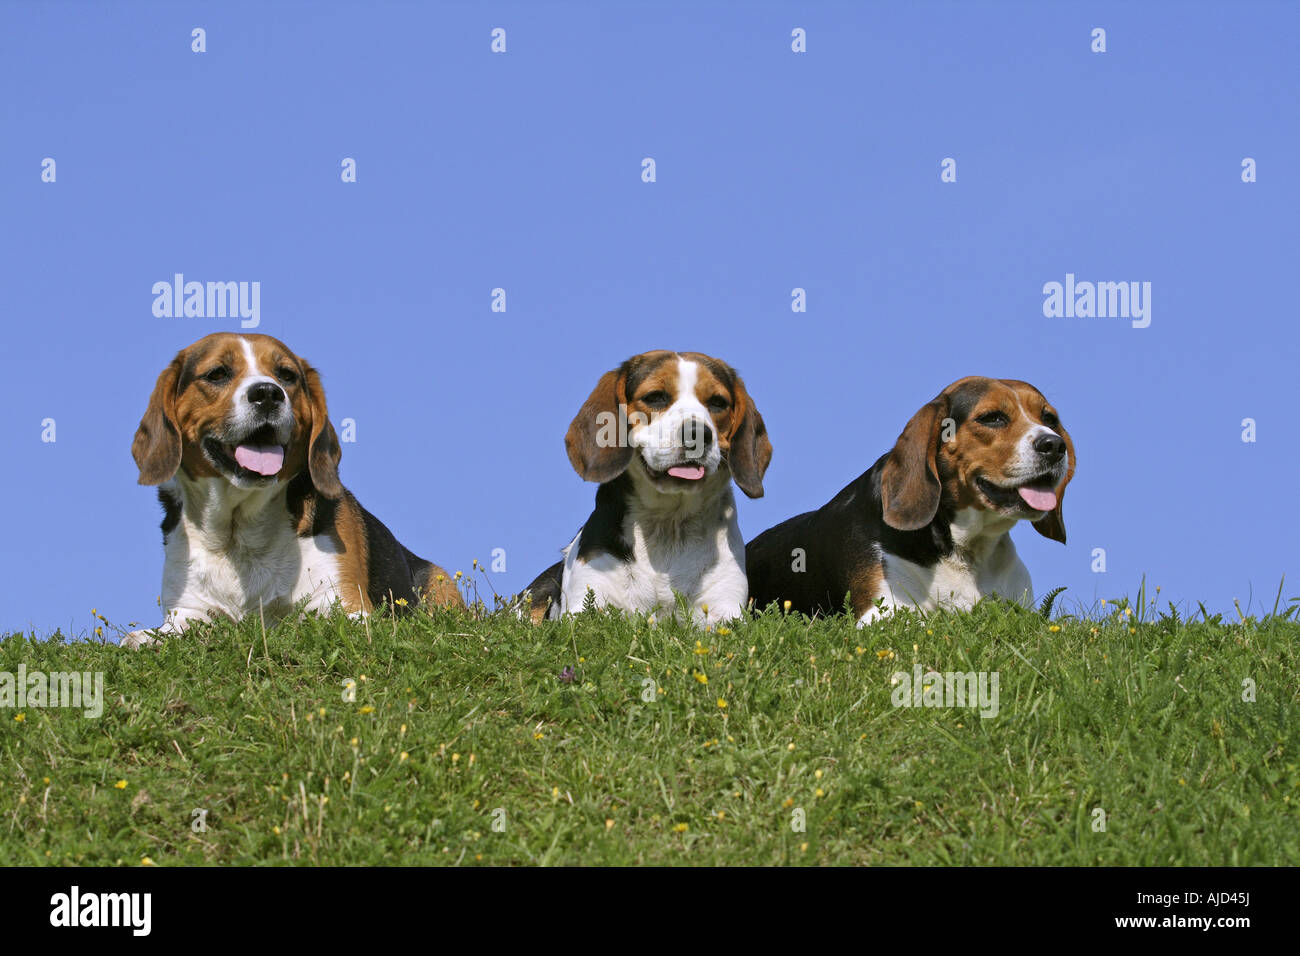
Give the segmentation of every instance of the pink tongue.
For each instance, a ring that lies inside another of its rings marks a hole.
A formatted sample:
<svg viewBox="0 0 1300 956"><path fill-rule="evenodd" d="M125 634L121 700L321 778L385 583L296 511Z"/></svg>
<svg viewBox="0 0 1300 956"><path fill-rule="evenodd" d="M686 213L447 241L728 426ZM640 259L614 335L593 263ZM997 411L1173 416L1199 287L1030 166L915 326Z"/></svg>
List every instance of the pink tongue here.
<svg viewBox="0 0 1300 956"><path fill-rule="evenodd" d="M266 476L276 475L283 467L284 450L282 446L258 446L240 445L235 450L234 456L237 463L245 469Z"/></svg>
<svg viewBox="0 0 1300 956"><path fill-rule="evenodd" d="M1020 487L1018 491L1023 500L1034 510L1047 512L1053 510L1057 504L1057 497L1054 491L1027 487Z"/></svg>
<svg viewBox="0 0 1300 956"><path fill-rule="evenodd" d="M671 476L688 480L698 480L704 477L705 470L703 466L679 466L670 467L667 472Z"/></svg>

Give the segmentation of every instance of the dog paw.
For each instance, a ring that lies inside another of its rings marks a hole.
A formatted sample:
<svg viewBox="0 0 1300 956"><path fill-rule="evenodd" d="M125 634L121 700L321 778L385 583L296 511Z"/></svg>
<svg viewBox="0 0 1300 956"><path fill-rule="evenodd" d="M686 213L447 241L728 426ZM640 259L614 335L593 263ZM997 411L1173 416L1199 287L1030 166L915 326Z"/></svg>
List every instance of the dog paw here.
<svg viewBox="0 0 1300 956"><path fill-rule="evenodd" d="M129 633L122 640L120 646L125 649L137 650L146 647L156 647L161 645L162 641L154 632L146 630L138 630Z"/></svg>

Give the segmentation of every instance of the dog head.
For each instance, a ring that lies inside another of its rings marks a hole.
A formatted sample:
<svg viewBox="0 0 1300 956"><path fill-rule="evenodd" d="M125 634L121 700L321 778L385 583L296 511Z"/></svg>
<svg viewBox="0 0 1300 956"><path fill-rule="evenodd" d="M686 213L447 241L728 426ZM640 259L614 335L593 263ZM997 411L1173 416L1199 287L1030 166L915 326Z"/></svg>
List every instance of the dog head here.
<svg viewBox="0 0 1300 956"><path fill-rule="evenodd" d="M1076 460L1073 444L1054 407L1036 388L1023 381L968 377L951 384L912 417L887 458L880 477L884 521L898 530L915 530L932 522L943 500L955 510L972 508L1015 520L1028 519L1042 535L1064 543L1067 538L1061 509L1065 488L1074 474Z"/></svg>
<svg viewBox="0 0 1300 956"><path fill-rule="evenodd" d="M706 486L715 475L730 476L750 498L763 496L762 480L773 451L763 420L738 374L725 362L694 352L651 351L634 357L603 375L569 427L565 445L573 467L584 480L607 483L633 467L661 493L691 494Z"/></svg>
<svg viewBox="0 0 1300 956"><path fill-rule="evenodd" d="M318 372L277 339L259 334L213 333L182 350L160 374L131 446L141 485L163 485L180 471L191 478L218 477L241 489L265 487L287 480L307 469L317 492L334 499L342 495L337 466L342 453L329 417Z"/></svg>

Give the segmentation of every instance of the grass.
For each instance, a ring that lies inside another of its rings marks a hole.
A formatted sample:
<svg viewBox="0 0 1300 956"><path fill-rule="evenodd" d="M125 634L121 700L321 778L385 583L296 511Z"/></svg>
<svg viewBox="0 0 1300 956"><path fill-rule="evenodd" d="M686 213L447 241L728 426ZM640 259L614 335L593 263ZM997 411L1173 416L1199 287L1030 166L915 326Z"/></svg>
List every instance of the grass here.
<svg viewBox="0 0 1300 956"><path fill-rule="evenodd" d="M0 710L0 859L12 864L897 864L1200 865L1293 864L1300 860L1300 733L1297 626L1287 615L1190 621L1121 601L1086 617L1047 617L1009 605L986 601L968 615L899 616L861 632L846 618L812 621L776 611L715 632L594 612L534 627L501 613L476 618L451 612L351 621L342 616L288 620L263 632L258 620L208 626L155 652L125 652L112 645L11 636L0 642L0 671L103 671L105 711L97 720L70 709ZM898 708L891 705L891 676L916 664L942 671L998 672L1001 710L986 720L970 709ZM1242 700L1247 677L1258 687L1253 703ZM345 701L345 681L355 681L355 701Z"/></svg>

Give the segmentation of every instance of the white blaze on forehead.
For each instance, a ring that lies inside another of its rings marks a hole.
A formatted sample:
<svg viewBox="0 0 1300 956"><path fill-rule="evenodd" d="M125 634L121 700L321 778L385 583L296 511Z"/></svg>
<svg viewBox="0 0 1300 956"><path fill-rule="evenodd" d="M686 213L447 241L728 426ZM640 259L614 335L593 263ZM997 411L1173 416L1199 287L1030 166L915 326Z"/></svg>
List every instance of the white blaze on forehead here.
<svg viewBox="0 0 1300 956"><path fill-rule="evenodd" d="M258 373L262 371L259 366L257 358L252 344L246 336L238 336L243 350L246 361L246 381L258 376Z"/></svg>
<svg viewBox="0 0 1300 956"><path fill-rule="evenodd" d="M1044 434L1051 434L1060 437L1058 432L1041 423L1033 422L1021 437L1017 445L1017 465L1021 468L1030 468L1038 460L1038 454L1033 446L1038 437ZM1022 401L1019 390L1014 390L1017 406L1020 416L1032 422L1032 417Z"/></svg>
<svg viewBox="0 0 1300 956"><path fill-rule="evenodd" d="M1027 432L1027 436L1031 435L1035 438L1044 433L1050 433L1060 437L1059 431L1039 422L1034 422ZM1033 417L1030 412L1026 407L1017 390L1016 395L1017 406L1021 415L1028 420L1032 420ZM1043 399L1043 407L1046 408L1049 404L1040 392L1039 397Z"/></svg>
<svg viewBox="0 0 1300 956"><path fill-rule="evenodd" d="M659 438L672 444L678 444L682 425L689 420L698 419L708 423L710 416L696 395L695 390L699 375L699 364L693 360L678 358L676 392L670 405L657 416L653 427L657 428Z"/></svg>
<svg viewBox="0 0 1300 956"><path fill-rule="evenodd" d="M1045 434L1050 434L1057 437L1061 437L1059 431L1051 428L1042 423L1034 422L1026 431L1021 439L1018 451L1022 458L1038 455L1033 444L1039 437ZM1031 417L1022 404L1020 404L1020 411L1027 419Z"/></svg>
<svg viewBox="0 0 1300 956"><path fill-rule="evenodd" d="M697 362L678 357L678 401L682 401L688 396L693 395L698 376L698 367Z"/></svg>
<svg viewBox="0 0 1300 956"><path fill-rule="evenodd" d="M678 358L678 392L673 408L679 408L682 418L690 417L688 413L695 410L702 412L705 420L709 418L707 411L699 400L695 390L699 377L699 365L697 361Z"/></svg>
<svg viewBox="0 0 1300 956"><path fill-rule="evenodd" d="M261 370L253 345L250 340L243 336L238 337L243 350L246 362L245 374L240 386L241 399L251 385L264 381L275 383L275 379Z"/></svg>

